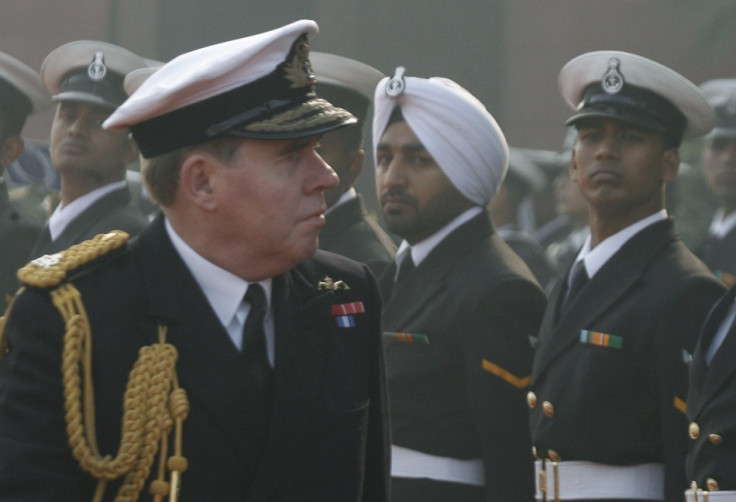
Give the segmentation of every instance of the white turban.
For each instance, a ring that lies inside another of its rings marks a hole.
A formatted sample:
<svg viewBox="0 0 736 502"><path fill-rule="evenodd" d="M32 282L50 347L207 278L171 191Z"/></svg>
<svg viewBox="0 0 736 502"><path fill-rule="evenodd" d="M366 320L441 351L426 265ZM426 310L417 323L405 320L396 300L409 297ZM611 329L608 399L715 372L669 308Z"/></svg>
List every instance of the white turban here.
<svg viewBox="0 0 736 502"><path fill-rule="evenodd" d="M454 186L468 199L477 205L486 206L502 183L508 168L508 146L501 129L482 103L454 81L445 78L435 77L429 79L401 76L402 67L394 77L382 79L378 84L375 93L375 106L372 132L374 161L378 145L394 108L399 106L406 122ZM403 93L391 97L387 92L387 85L395 89L401 86L401 81L396 79L403 79Z"/></svg>

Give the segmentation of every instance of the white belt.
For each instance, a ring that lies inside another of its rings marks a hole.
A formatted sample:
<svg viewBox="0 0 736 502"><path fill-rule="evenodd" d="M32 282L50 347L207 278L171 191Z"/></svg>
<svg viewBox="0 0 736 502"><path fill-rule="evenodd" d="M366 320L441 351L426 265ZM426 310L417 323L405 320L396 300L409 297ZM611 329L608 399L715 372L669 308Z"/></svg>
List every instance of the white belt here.
<svg viewBox="0 0 736 502"><path fill-rule="evenodd" d="M694 491L690 489L685 492L685 498L686 502L709 502L713 501L722 502L736 502L736 491L704 491L700 489Z"/></svg>
<svg viewBox="0 0 736 502"><path fill-rule="evenodd" d="M427 478L444 481L461 483L470 485L485 486L485 478L482 459L461 460L449 457L442 457L421 452L394 445L391 445L391 475L395 477L408 478Z"/></svg>
<svg viewBox="0 0 736 502"><path fill-rule="evenodd" d="M537 501L558 501L582 499L597 499L618 498L623 499L664 500L664 465L658 463L623 466L618 466L581 461L563 461L557 462L539 460L535 462L536 496Z"/></svg>

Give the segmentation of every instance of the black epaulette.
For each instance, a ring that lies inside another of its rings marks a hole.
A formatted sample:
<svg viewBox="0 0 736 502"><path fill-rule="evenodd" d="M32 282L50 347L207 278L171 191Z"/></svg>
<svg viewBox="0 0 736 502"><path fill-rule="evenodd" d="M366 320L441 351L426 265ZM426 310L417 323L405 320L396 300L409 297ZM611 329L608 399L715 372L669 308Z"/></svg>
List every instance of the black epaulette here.
<svg viewBox="0 0 736 502"><path fill-rule="evenodd" d="M72 246L65 250L35 259L17 271L17 276L22 285L43 289L49 289L54 288L63 283L71 281L81 276L119 256L127 250L126 244L130 235L118 229L105 234L100 234L91 239Z"/></svg>

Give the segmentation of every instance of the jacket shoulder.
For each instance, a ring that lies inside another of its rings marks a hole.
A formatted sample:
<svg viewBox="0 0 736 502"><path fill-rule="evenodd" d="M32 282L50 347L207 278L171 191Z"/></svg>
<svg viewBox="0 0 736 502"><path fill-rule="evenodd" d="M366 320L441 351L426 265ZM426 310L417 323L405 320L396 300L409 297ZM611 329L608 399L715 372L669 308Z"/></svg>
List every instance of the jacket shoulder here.
<svg viewBox="0 0 736 502"><path fill-rule="evenodd" d="M74 245L60 252L43 256L33 260L18 271L18 279L25 285L42 289L54 288L64 282L68 282L80 276L85 274L118 256L127 248L129 234L118 229L110 232L98 235L93 238Z"/></svg>

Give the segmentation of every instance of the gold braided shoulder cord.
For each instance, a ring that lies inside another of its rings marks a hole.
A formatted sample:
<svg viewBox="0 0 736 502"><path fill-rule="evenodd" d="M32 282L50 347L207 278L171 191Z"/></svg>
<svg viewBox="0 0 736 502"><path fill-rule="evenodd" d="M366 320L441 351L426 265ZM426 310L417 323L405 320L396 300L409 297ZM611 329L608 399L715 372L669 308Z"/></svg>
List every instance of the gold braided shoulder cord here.
<svg viewBox="0 0 736 502"><path fill-rule="evenodd" d="M99 481L92 502L102 501L108 482L126 475L115 497L115 502L132 502L137 500L151 469L155 457L160 448L160 457L156 479L151 483L150 492L158 502L168 495L171 501L178 500L181 473L187 469L187 460L182 455L182 427L190 409L185 391L179 387L175 366L178 354L174 346L166 342L166 326L159 325L159 342L142 348L130 374L124 395L121 443L115 457L101 455L97 445L95 424L94 388L92 374L92 340L90 324L80 293L73 284L66 282L51 291L52 301L60 313L65 323L62 358L62 379L64 391L66 428L70 446L74 457L82 468ZM34 285L57 284L66 277L67 272L103 253L99 242L88 241L64 252L54 267L25 267L19 271L19 278L25 273L26 282ZM164 463L168 449L168 435L175 428L174 454ZM171 472L171 483L165 480L165 468ZM120 241L105 244L119 248ZM5 341L0 336L0 350ZM4 326L0 324L0 333L4 332ZM59 277L59 268L64 273Z"/></svg>

